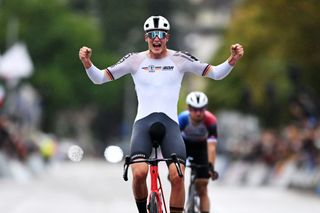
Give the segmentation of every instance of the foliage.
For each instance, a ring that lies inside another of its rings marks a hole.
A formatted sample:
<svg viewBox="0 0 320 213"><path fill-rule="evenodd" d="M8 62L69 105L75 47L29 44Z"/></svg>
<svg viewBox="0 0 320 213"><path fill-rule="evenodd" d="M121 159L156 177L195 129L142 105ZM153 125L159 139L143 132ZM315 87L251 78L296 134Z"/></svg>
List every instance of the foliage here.
<svg viewBox="0 0 320 213"><path fill-rule="evenodd" d="M97 13L103 27L104 43L104 47L109 50L117 52L118 50L122 54L132 51L140 51L145 49L146 47L143 37L143 24L147 17L154 15L161 15L170 19L172 12L176 7L178 5L186 5L185 1L181 3L173 0L147 0L131 1L128 7L128 0L97 0L96 3Z"/></svg>
<svg viewBox="0 0 320 213"><path fill-rule="evenodd" d="M69 111L79 112L87 107L97 110L97 115L92 124L95 130L99 131L100 139L105 139L106 135L120 127L120 121L123 115L124 98L125 85L133 88L132 84L123 84L129 80L128 77L100 86L94 85L88 78L78 58L78 49L85 44L93 49L93 58L96 66L102 68L114 63L125 54L129 52L145 50L146 46L144 42L142 26L146 18L151 15L169 15L176 4L174 0L150 0L132 1L128 6L128 1L122 0L39 0L0 0L0 23L3 29L0 33L0 48L1 52L5 51L16 38L26 43L35 67L34 75L29 79L39 92L42 99L44 110L44 121L43 126L46 131L54 131L57 115L64 111ZM10 36L10 27L12 20L17 20L18 26L18 31L16 35Z"/></svg>
<svg viewBox="0 0 320 213"><path fill-rule="evenodd" d="M121 93L121 82L116 82L112 83L106 87L93 85L88 79L80 61L78 57L78 50L83 44L93 48L94 60L98 67L102 67L114 63L119 56L113 56L110 52L105 53L102 47L103 38L97 20L87 15L79 15L70 11L64 1L36 0L3 0L0 10L0 22L3 30L0 33L0 44L1 50L5 50L8 25L12 17L16 18L19 24L18 39L24 41L27 45L34 63L35 69L31 81L38 90L43 99L43 103L46 120L45 124L51 130L57 112L65 108L70 108L79 109L87 104L93 102L99 106L106 108L116 108L121 100L118 94Z"/></svg>
<svg viewBox="0 0 320 213"><path fill-rule="evenodd" d="M233 12L231 23L228 29L225 33L225 41L220 50L214 62L218 63L225 59L229 54L229 46L233 43L241 43L245 49L245 55L237 65L232 74L221 83L211 84L208 90L210 95L215 101L215 105L236 108L240 108L244 111L258 114L266 120L271 116L275 117L272 123L280 122L287 112L287 106L290 97L295 95L294 90L296 82L292 82L288 75L290 71L289 67L297 67L299 75L299 82L310 90L317 94L320 94L320 88L319 81L320 75L317 74L320 68L320 55L318 38L320 37L320 18L319 14L320 4L315 0L278 0L274 1L256 0L246 0L238 7Z"/></svg>

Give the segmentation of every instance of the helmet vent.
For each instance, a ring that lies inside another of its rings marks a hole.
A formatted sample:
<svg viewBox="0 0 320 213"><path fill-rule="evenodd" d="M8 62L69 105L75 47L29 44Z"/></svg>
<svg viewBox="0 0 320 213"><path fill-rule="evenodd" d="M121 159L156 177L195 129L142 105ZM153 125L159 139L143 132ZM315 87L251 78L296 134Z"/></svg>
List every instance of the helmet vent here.
<svg viewBox="0 0 320 213"><path fill-rule="evenodd" d="M161 16L150 16L145 22L143 26L144 26L144 31L147 32L153 31L155 30L159 30L167 32L170 30L170 24L167 19Z"/></svg>
<svg viewBox="0 0 320 213"><path fill-rule="evenodd" d="M154 18L154 24L155 28L158 28L159 26L159 18Z"/></svg>
<svg viewBox="0 0 320 213"><path fill-rule="evenodd" d="M196 91L192 92L187 95L186 102L189 106L196 108L201 108L206 107L207 103L208 105L208 100L207 96L203 93L201 92Z"/></svg>

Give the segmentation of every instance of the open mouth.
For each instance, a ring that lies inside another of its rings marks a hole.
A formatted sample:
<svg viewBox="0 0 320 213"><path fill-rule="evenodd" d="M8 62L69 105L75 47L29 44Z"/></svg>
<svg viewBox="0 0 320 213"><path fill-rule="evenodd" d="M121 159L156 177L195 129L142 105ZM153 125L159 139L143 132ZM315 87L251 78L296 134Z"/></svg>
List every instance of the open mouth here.
<svg viewBox="0 0 320 213"><path fill-rule="evenodd" d="M153 43L153 47L156 48L160 48L161 47L161 43Z"/></svg>

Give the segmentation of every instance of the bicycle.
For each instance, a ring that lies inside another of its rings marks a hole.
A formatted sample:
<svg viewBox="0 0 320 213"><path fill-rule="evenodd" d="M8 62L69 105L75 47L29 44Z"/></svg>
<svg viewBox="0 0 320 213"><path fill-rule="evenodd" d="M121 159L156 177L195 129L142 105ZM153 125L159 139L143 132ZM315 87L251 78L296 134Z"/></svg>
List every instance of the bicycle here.
<svg viewBox="0 0 320 213"><path fill-rule="evenodd" d="M190 168L191 168L190 182L188 190L188 196L185 209L186 213L200 213L200 198L197 192L195 184L197 173L197 169L201 168L208 167L208 165L198 164L192 163L190 158L186 166ZM216 178L211 178L212 180L216 180L217 176Z"/></svg>
<svg viewBox="0 0 320 213"><path fill-rule="evenodd" d="M159 159L157 155L157 150L165 134L165 127L161 122L156 122L151 126L149 131L151 138L155 155L155 158L142 159L132 160L130 156L126 156L125 158L123 178L126 182L128 179L128 175L127 177L128 169L130 164L139 163L143 162L149 164L150 172L150 176L151 184L150 182L151 189L148 197L148 201L147 208L150 213L162 213L162 206L164 206L165 213L167 213L167 209L165 201L164 193L163 192L162 185L158 171L158 163L162 161L167 162L173 162L176 167L179 177L183 177L183 176L177 155L173 153L170 158L165 158ZM158 185L159 182L159 187Z"/></svg>

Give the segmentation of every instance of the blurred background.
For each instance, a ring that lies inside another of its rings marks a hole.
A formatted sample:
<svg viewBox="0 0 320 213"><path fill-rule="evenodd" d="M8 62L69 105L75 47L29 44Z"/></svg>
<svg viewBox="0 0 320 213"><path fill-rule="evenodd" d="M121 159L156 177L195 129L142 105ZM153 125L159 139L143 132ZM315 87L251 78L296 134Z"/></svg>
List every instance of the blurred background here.
<svg viewBox="0 0 320 213"><path fill-rule="evenodd" d="M284 198L292 192L304 195L296 201L314 201L319 211L320 193L320 126L319 122L320 70L320 4L318 0L187 0L183 1L165 0L143 0L135 1L113 0L0 0L0 198L5 201L0 207L3 212L37 212L29 206L14 210L15 202L23 191L31 194L32 188L26 189L25 183L44 188L46 193L51 189L44 187L53 184L48 180L55 180L56 185L63 183L67 186L75 179L85 180L74 188L95 179L94 173L102 175L96 180L99 186L112 174L113 180L119 180L119 188L124 189L120 197L131 193L130 185L121 181L122 162L115 164L105 162L106 146L119 146L123 154L128 154L131 128L136 112L137 101L131 76L126 76L116 81L98 86L89 80L78 57L79 47L88 46L93 49L93 60L96 66L102 68L115 63L127 53L144 51L147 47L143 39L143 22L151 15L164 15L171 23L171 39L168 45L170 49L188 51L202 61L216 65L226 60L230 53L229 46L234 43L241 43L245 49L245 54L232 73L222 81L214 81L187 74L183 81L179 103L179 112L187 108L184 101L187 93L193 90L203 90L209 97L209 110L215 113L218 118L219 135L217 169L221 175L220 180L211 186L217 200L221 199L221 203L228 205L218 194L229 196L256 195L262 189L273 195L276 189L285 190ZM84 162L70 163L67 155L70 145L79 145L84 151ZM102 193L104 187L93 187L97 191L101 191L99 195L86 194L93 200L108 196ZM89 211L102 213L108 207L103 205ZM227 190L229 186L240 187L240 191ZM40 192L44 208L50 208ZM59 212L67 212L67 205ZM129 202L134 208L133 200L129 197ZM84 200L74 200L77 205ZM217 208L224 210L217 201ZM62 196L67 196L68 192L63 191ZM288 199L291 206L295 201Z"/></svg>

